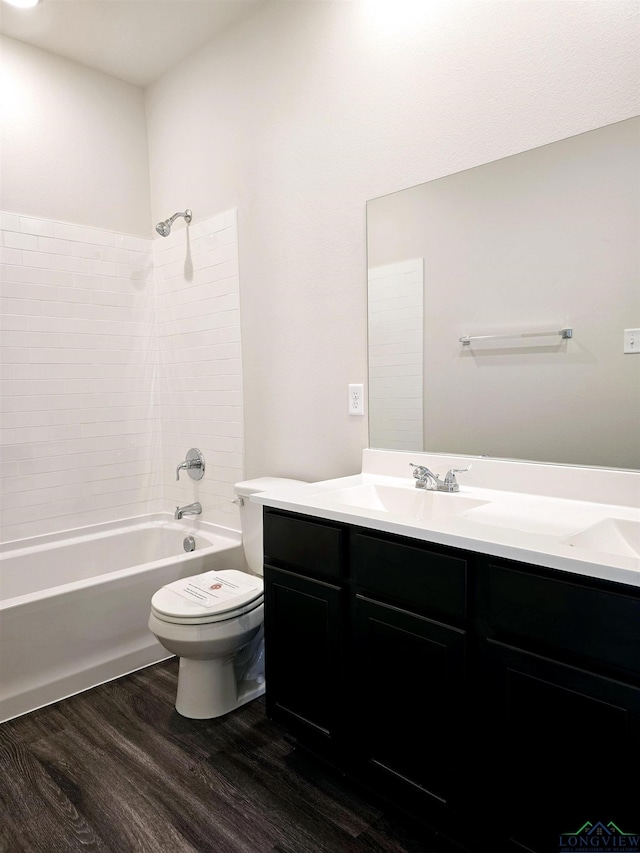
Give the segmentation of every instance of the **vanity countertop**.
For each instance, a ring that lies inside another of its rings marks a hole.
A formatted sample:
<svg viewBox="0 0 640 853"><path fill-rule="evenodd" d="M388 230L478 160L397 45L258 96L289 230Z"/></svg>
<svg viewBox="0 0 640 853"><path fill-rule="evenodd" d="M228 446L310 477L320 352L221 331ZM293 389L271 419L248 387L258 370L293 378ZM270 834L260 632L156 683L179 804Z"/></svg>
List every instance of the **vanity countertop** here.
<svg viewBox="0 0 640 853"><path fill-rule="evenodd" d="M504 558L640 587L640 473L636 472L454 457L431 454L364 450L362 473L342 478L288 486L253 495L250 500L266 506ZM457 476L461 491L451 494L415 488L410 463L425 465L441 476L449 467L473 469Z"/></svg>

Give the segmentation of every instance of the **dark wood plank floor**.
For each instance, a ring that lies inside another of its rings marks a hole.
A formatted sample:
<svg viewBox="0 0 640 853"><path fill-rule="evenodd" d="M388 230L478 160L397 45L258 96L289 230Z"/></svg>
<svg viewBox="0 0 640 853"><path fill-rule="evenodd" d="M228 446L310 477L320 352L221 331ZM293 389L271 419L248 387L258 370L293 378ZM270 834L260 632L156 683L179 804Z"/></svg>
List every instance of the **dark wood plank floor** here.
<svg viewBox="0 0 640 853"><path fill-rule="evenodd" d="M0 725L0 853L230 853L451 853L443 840L383 810L341 776L319 765L288 741L279 728L266 719L263 698L215 721L194 721L181 717L173 707L177 678L177 661L172 659Z"/></svg>

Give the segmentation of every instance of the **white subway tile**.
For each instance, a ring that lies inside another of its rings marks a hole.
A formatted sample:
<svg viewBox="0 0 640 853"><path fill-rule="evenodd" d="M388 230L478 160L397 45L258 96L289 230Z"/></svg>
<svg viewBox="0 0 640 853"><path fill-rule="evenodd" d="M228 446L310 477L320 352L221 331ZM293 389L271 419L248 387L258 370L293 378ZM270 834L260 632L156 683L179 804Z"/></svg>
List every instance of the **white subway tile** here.
<svg viewBox="0 0 640 853"><path fill-rule="evenodd" d="M95 262L85 258L58 255L57 258L56 268L66 272L83 273L89 272L89 266Z"/></svg>
<svg viewBox="0 0 640 853"><path fill-rule="evenodd" d="M193 254L197 254L203 251L207 251L214 250L223 246L231 245L235 257L237 257L237 229L234 225L211 233L206 233L201 237L192 239L191 244Z"/></svg>
<svg viewBox="0 0 640 853"><path fill-rule="evenodd" d="M126 264L130 262L129 252L125 249L116 247L103 247L100 252L100 256L102 260L116 264Z"/></svg>
<svg viewBox="0 0 640 853"><path fill-rule="evenodd" d="M68 273L58 269L47 268L40 270L38 282L48 286L68 286L70 282ZM49 293L49 298L53 298L53 294Z"/></svg>
<svg viewBox="0 0 640 853"><path fill-rule="evenodd" d="M102 248L92 243L88 243L73 241L68 244L70 248L70 253L75 257L79 257L89 259L101 259Z"/></svg>
<svg viewBox="0 0 640 853"><path fill-rule="evenodd" d="M109 276L116 276L117 265L114 262L106 260L93 260L89 259L87 262L87 272L92 275Z"/></svg>
<svg viewBox="0 0 640 853"><path fill-rule="evenodd" d="M53 222L53 236L60 239L65 240L84 242L86 239L86 229L82 226L73 225L65 223Z"/></svg>
<svg viewBox="0 0 640 853"><path fill-rule="evenodd" d="M39 268L56 269L57 256L54 254L37 251L25 251L22 252L22 261L24 265Z"/></svg>
<svg viewBox="0 0 640 853"><path fill-rule="evenodd" d="M6 231L3 236L3 245L9 248L33 250L38 250L39 246L39 237L33 235L25 234L18 232L12 232Z"/></svg>
<svg viewBox="0 0 640 853"><path fill-rule="evenodd" d="M23 363L28 360L28 351L20 347L11 347L4 345L2 347L2 362L6 365L18 365Z"/></svg>
<svg viewBox="0 0 640 853"><path fill-rule="evenodd" d="M120 263L115 265L114 275L137 282L142 282L149 283L153 281L153 269L152 265L144 266L128 263Z"/></svg>
<svg viewBox="0 0 640 853"><path fill-rule="evenodd" d="M20 231L23 233L41 236L54 236L54 230L53 223L47 220L43 220L20 216Z"/></svg>
<svg viewBox="0 0 640 853"><path fill-rule="evenodd" d="M58 255L72 255L71 244L69 241L56 238L40 236L38 238L38 250L41 252L50 253Z"/></svg>
<svg viewBox="0 0 640 853"><path fill-rule="evenodd" d="M3 411L0 415L0 422L4 427L21 429L30 427L47 426L51 424L51 417L50 412L46 411L10 412Z"/></svg>
<svg viewBox="0 0 640 853"><path fill-rule="evenodd" d="M147 252L151 253L154 241L150 238L143 238L130 235L116 234L114 241L114 245L119 248L122 248L134 251Z"/></svg>
<svg viewBox="0 0 640 853"><path fill-rule="evenodd" d="M50 427L50 436L53 441L66 441L78 439L82 437L82 433L83 425L79 424L62 424L60 425L54 425Z"/></svg>
<svg viewBox="0 0 640 853"><path fill-rule="evenodd" d="M23 262L23 254L22 250L14 248L9 248L4 246L0 248L0 263L8 265L21 265Z"/></svg>
<svg viewBox="0 0 640 853"><path fill-rule="evenodd" d="M33 319L23 314L14 314L4 313L0 315L0 331L9 331L26 330L32 322Z"/></svg>
<svg viewBox="0 0 640 853"><path fill-rule="evenodd" d="M0 226L3 230L15 232L20 230L20 218L18 215L7 213L0 213Z"/></svg>
<svg viewBox="0 0 640 853"><path fill-rule="evenodd" d="M18 476L19 470L18 463L15 461L8 462L10 461L1 460L0 463L0 481L5 482L9 478Z"/></svg>
<svg viewBox="0 0 640 853"><path fill-rule="evenodd" d="M25 524L22 512L3 519L3 530L28 535L143 511L149 507L167 507L160 483L172 484L177 459L183 458L186 433L193 445L207 449L208 481L201 487L210 509L225 520L237 517L228 511L232 484L242 477L242 413L236 215L231 211L199 225L200 233L177 228L171 240L161 242L40 220L2 219L15 236L4 241L4 248L24 252L28 266L4 263L5 327L9 334L2 377L11 399L1 421L12 457L3 461L3 469L13 478L8 490L26 506L38 506L37 517ZM66 497L59 489L84 482L86 494ZM187 281L184 268L189 247L194 268ZM162 402L150 394L153 387L162 389ZM150 254L153 249L156 266L154 274ZM214 234L211 221L222 230ZM154 277L160 286L148 287Z"/></svg>
<svg viewBox="0 0 640 853"><path fill-rule="evenodd" d="M118 237L111 232L98 229L85 228L85 241L94 244L101 246L114 246Z"/></svg>
<svg viewBox="0 0 640 853"><path fill-rule="evenodd" d="M40 460L47 457L54 458L59 457L65 453L65 446L64 442L55 442L47 441L42 443L20 443L7 447L3 452L3 461Z"/></svg>

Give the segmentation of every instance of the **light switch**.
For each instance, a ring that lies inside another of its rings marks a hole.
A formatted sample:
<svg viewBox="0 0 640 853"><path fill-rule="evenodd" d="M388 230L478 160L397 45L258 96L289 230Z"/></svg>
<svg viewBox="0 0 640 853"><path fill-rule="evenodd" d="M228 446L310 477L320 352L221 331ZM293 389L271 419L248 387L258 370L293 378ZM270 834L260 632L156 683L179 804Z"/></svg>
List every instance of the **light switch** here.
<svg viewBox="0 0 640 853"><path fill-rule="evenodd" d="M624 353L627 354L640 352L640 329L624 329Z"/></svg>

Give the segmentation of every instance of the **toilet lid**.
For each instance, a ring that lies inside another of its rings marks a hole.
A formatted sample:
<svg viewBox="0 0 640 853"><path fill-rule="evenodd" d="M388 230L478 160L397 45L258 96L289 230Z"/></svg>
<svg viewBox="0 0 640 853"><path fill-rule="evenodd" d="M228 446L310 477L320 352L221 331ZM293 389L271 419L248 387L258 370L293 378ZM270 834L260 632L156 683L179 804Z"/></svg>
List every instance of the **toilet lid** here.
<svg viewBox="0 0 640 853"><path fill-rule="evenodd" d="M237 611L246 612L259 604L263 597L263 579L240 571L230 569L209 572L184 578L164 586L153 595L151 605L159 618L163 616L176 618L182 621L210 619L218 617L231 618Z"/></svg>

